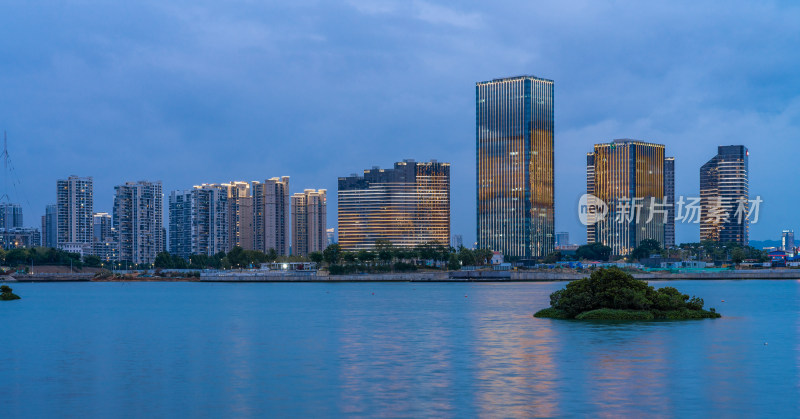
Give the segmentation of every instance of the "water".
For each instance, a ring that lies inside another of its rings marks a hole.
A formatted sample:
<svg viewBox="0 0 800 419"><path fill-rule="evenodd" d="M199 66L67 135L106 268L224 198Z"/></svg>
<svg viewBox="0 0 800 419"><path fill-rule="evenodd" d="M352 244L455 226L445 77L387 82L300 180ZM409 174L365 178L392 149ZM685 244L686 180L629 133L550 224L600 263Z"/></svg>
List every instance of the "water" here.
<svg viewBox="0 0 800 419"><path fill-rule="evenodd" d="M725 316L719 320L604 324L533 319L531 314L548 304L548 295L564 283L440 284L409 283L281 284L126 283L11 284L23 300L0 303L0 388L2 417L309 417L374 416L409 417L656 416L790 417L800 415L800 281L682 281L669 283L684 292L704 297L707 307L715 307Z"/></svg>

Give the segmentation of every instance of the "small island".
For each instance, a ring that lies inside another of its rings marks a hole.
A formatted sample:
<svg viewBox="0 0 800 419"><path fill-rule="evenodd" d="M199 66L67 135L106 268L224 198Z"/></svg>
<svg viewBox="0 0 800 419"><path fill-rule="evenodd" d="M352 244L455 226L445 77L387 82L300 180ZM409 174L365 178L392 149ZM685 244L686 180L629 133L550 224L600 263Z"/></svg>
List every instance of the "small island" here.
<svg viewBox="0 0 800 419"><path fill-rule="evenodd" d="M0 300L4 301L17 300L22 298L15 294L14 295L12 288L6 285L2 285L1 287L0 285Z"/></svg>
<svg viewBox="0 0 800 419"><path fill-rule="evenodd" d="M722 317L713 309L703 310L704 302L702 298L682 294L676 289L672 287L655 288L644 281L635 279L629 274L617 268L595 270L590 277L570 282L566 287L551 294L550 299L551 307L539 311L533 316L540 318L590 320L675 320L717 318Z"/></svg>

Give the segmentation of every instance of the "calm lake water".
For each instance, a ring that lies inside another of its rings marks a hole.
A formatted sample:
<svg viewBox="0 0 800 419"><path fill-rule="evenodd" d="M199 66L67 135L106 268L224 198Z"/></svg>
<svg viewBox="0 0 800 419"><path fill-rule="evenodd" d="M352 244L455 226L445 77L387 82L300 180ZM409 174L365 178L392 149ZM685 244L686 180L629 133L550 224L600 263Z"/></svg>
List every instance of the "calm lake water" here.
<svg viewBox="0 0 800 419"><path fill-rule="evenodd" d="M686 293L699 295L725 316L718 320L636 323L588 323L534 319L531 314L549 304L548 295L565 283L427 284L422 283L298 284L124 283L11 284L23 300L0 303L0 391L3 417L328 417L351 416L432 417L631 416L800 417L800 281L678 281L669 283Z"/></svg>

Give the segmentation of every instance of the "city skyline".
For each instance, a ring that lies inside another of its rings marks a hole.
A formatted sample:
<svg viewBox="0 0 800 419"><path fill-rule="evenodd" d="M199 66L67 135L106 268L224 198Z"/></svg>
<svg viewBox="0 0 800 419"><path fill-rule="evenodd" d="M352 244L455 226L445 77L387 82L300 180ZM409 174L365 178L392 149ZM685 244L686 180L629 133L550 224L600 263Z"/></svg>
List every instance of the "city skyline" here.
<svg viewBox="0 0 800 419"><path fill-rule="evenodd" d="M356 2L326 5L304 13L274 5L245 5L239 13L212 5L196 5L189 14L147 3L134 5L124 11L112 5L89 9L88 5L58 10L69 24L53 26L49 15L25 15L23 6L9 5L0 22L20 36L0 42L6 51L1 82L6 99L0 105L0 128L8 131L11 156L21 181L16 199L24 208L26 226L33 226L54 198L37 194L51 189L51 181L72 173L95 176L96 211L112 212L113 186L135 179L162 179L165 192L219 179L260 179L273 172L293 175L294 192L313 187L333 190L343 167L387 166L399 158L434 159L453 163L453 233L463 235L465 244L475 242L474 187L474 82L500 77L531 73L556 81L555 128L556 214L556 229L581 238L583 229L573 212L585 180L583 155L573 152L609 138L631 137L667 145L676 157L676 195L690 196L700 189L695 169L706 161L706 151L727 144L746 144L751 152L751 190L765 198L764 218L750 230L752 240L774 239L778 230L799 228L792 212L800 200L773 184L772 179L791 176L800 147L800 107L794 93L798 82L792 70L800 59L790 52L799 39L794 27L800 12L790 8L733 4L722 17L710 3L701 3L692 14L680 13L680 4L629 5L624 12L605 4L561 5L516 5L518 14L503 3L488 9L472 3L451 7L430 3L370 5ZM214 148L233 139L246 152L225 159ZM677 242L697 241L699 226L677 225ZM334 225L336 197L331 196L327 225ZM534 25L514 25L522 15L534 15ZM746 132L760 132L758 141L743 137ZM142 25L126 25L133 18Z"/></svg>

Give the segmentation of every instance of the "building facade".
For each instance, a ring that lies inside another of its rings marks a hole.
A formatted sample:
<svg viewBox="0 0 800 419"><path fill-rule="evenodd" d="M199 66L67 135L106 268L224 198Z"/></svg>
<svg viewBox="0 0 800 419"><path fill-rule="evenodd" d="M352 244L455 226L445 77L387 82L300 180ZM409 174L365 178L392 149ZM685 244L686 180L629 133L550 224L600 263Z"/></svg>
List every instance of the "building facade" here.
<svg viewBox="0 0 800 419"><path fill-rule="evenodd" d="M162 251L164 246L163 229L163 195L161 182L137 181L139 182L129 182L115 187L115 194L113 216L113 226L118 244L118 257L120 261L127 261L137 264L153 264L157 254Z"/></svg>
<svg viewBox="0 0 800 419"><path fill-rule="evenodd" d="M570 241L569 232L557 232L555 235L555 246L557 247L566 246L570 244Z"/></svg>
<svg viewBox="0 0 800 419"><path fill-rule="evenodd" d="M676 208L675 185L675 161L674 157L666 157L664 161L664 196L667 204L669 204L668 208L667 221L664 226L664 248L670 248L675 247L676 243L675 238L675 212Z"/></svg>
<svg viewBox="0 0 800 419"><path fill-rule="evenodd" d="M781 250L790 253L794 254L795 250L794 230L782 230L781 246Z"/></svg>
<svg viewBox="0 0 800 419"><path fill-rule="evenodd" d="M50 248L54 248L58 247L57 232L57 215L58 213L56 204L50 204L46 206L44 217L43 215L41 223L42 223L41 232L42 246Z"/></svg>
<svg viewBox="0 0 800 419"><path fill-rule="evenodd" d="M254 249L265 253L274 248L278 255L288 256L291 242L290 228L291 218L291 207L288 176L276 177L268 179L263 182L251 182L251 188L253 199L253 225Z"/></svg>
<svg viewBox="0 0 800 419"><path fill-rule="evenodd" d="M113 217L107 213L95 213L93 216L93 233L94 237L92 247L92 254L100 258L103 263L114 263L119 261L118 247L118 243L113 224Z"/></svg>
<svg viewBox="0 0 800 419"><path fill-rule="evenodd" d="M57 242L59 248L83 254L90 254L94 237L93 232L93 179L89 177L70 176L68 179L57 180Z"/></svg>
<svg viewBox="0 0 800 419"><path fill-rule="evenodd" d="M435 243L447 246L450 238L450 163L432 162L416 162L411 160L395 163L393 170L376 168L365 170L363 176L354 175L338 178L338 210L339 246L348 251L373 249L378 240L391 242L394 246L406 248Z"/></svg>
<svg viewBox="0 0 800 419"><path fill-rule="evenodd" d="M228 228L229 236L228 240L229 250L236 246L242 247L243 249L250 250L254 250L254 234L253 223L254 219L253 206L253 199L251 195L251 186L249 182L236 181L221 185L227 190L228 197Z"/></svg>
<svg viewBox="0 0 800 419"><path fill-rule="evenodd" d="M12 203L0 203L0 228L10 229L21 228L23 227L23 213L22 208L20 205Z"/></svg>
<svg viewBox="0 0 800 419"><path fill-rule="evenodd" d="M664 225L668 222L667 203L664 203L665 190L664 185L665 149L663 145L653 144L635 140L623 139L604 144L596 144L591 158L587 159L587 165L592 163L593 167L587 169L587 191L601 200L608 206L608 215L593 225L594 229L587 234L587 238L594 236L590 243L601 243L611 248L614 255L627 256L645 239L657 240L663 247L665 230Z"/></svg>
<svg viewBox="0 0 800 419"><path fill-rule="evenodd" d="M292 255L306 256L313 252L321 252L327 247L327 195L325 189L316 190L308 189L301 193L296 193L291 196L292 224Z"/></svg>
<svg viewBox="0 0 800 419"><path fill-rule="evenodd" d="M41 237L40 230L36 228L28 228L17 227L13 228L0 228L0 249L9 250L19 248L26 248L41 247Z"/></svg>
<svg viewBox="0 0 800 419"><path fill-rule="evenodd" d="M477 227L478 247L500 252L507 256L529 259L543 257L554 251L554 143L553 128L554 120L553 81L529 76L521 76L476 83Z"/></svg>
<svg viewBox="0 0 800 419"><path fill-rule="evenodd" d="M169 246L169 252L187 260L192 254L192 203L193 191L171 191L168 204Z"/></svg>
<svg viewBox="0 0 800 419"><path fill-rule="evenodd" d="M749 221L746 213L742 214L739 210L749 208L749 152L745 146L740 145L718 146L718 154L700 168L700 187L701 209L700 229L701 241L709 240L724 243L731 242L746 246L749 242Z"/></svg>

